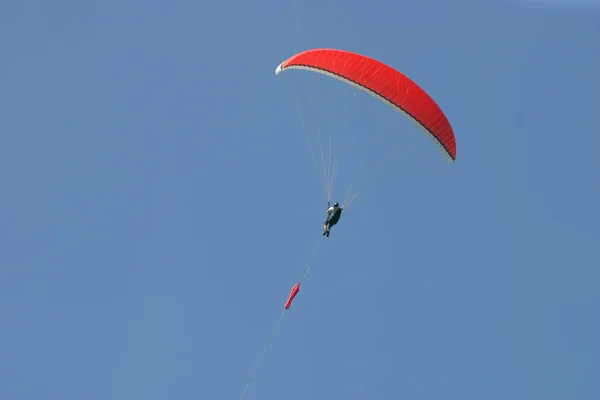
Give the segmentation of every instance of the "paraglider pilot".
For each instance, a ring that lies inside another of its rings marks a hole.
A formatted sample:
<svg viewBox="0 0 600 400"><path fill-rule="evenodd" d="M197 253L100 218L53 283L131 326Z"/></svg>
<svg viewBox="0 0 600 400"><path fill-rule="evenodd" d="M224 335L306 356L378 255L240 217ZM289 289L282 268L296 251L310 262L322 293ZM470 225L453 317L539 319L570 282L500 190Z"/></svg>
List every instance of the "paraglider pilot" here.
<svg viewBox="0 0 600 400"><path fill-rule="evenodd" d="M329 237L330 230L334 225L338 223L339 219L340 219L343 208L339 206L339 202L335 202L333 206L328 208L326 212L328 216L324 223L324 229L323 236Z"/></svg>

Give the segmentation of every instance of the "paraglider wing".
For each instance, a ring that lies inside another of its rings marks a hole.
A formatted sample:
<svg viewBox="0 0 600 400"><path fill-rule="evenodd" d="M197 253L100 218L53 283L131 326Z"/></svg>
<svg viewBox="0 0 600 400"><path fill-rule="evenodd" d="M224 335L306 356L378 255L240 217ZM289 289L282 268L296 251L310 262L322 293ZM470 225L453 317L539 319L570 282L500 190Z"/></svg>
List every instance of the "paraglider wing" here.
<svg viewBox="0 0 600 400"><path fill-rule="evenodd" d="M291 305L293 300L297 294L298 294L299 290L300 283L297 283L292 289L290 293L289 297L285 305L285 309L289 309Z"/></svg>
<svg viewBox="0 0 600 400"><path fill-rule="evenodd" d="M342 50L330 49L313 49L296 54L285 61L276 68L276 75L287 69L302 69L309 70L323 74L345 82L369 93L404 114L424 130L435 142L447 157L449 162L453 162L456 158L456 144L453 130L447 118L433 99L413 81L403 74L391 67L377 60L358 54Z"/></svg>

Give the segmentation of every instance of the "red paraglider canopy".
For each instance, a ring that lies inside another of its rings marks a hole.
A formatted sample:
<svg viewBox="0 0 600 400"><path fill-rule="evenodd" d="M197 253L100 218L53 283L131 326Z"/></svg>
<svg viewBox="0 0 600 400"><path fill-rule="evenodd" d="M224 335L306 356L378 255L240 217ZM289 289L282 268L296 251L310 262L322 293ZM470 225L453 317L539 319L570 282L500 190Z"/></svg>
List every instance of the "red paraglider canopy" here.
<svg viewBox="0 0 600 400"><path fill-rule="evenodd" d="M276 68L276 75L286 69L306 69L327 75L350 84L373 95L406 115L426 131L443 151L452 163L456 158L456 144L453 130L447 118L433 99L413 81L403 74L389 66L377 60L358 54L342 50L330 49L313 49L296 54L285 61Z"/></svg>

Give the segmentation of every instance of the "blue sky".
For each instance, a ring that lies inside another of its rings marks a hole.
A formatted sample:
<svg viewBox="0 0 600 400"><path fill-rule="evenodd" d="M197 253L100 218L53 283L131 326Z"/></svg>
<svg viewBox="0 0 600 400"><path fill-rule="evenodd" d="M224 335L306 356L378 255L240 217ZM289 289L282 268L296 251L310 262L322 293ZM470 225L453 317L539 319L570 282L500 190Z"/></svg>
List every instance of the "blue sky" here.
<svg viewBox="0 0 600 400"><path fill-rule="evenodd" d="M238 399L292 288L310 261L312 269L290 311L284 317L267 356L243 399L545 399L599 399L600 324L597 315L600 256L597 97L600 87L600 9L592 2L562 5L512 1L301 1L225 2L32 0L5 2L0 18L0 108L0 243L0 398L13 400ZM326 204L296 110L298 99L307 122L327 125L334 89L338 106L355 93L328 80L294 70L275 76L274 67L292 54L313 47L336 47L370 55L400 69L433 95L453 123L458 143L457 162L449 166L430 140L397 113L365 94L358 94L347 112L336 116L332 151L340 163L333 198L343 197L349 185L362 194L310 259L321 234Z"/></svg>

